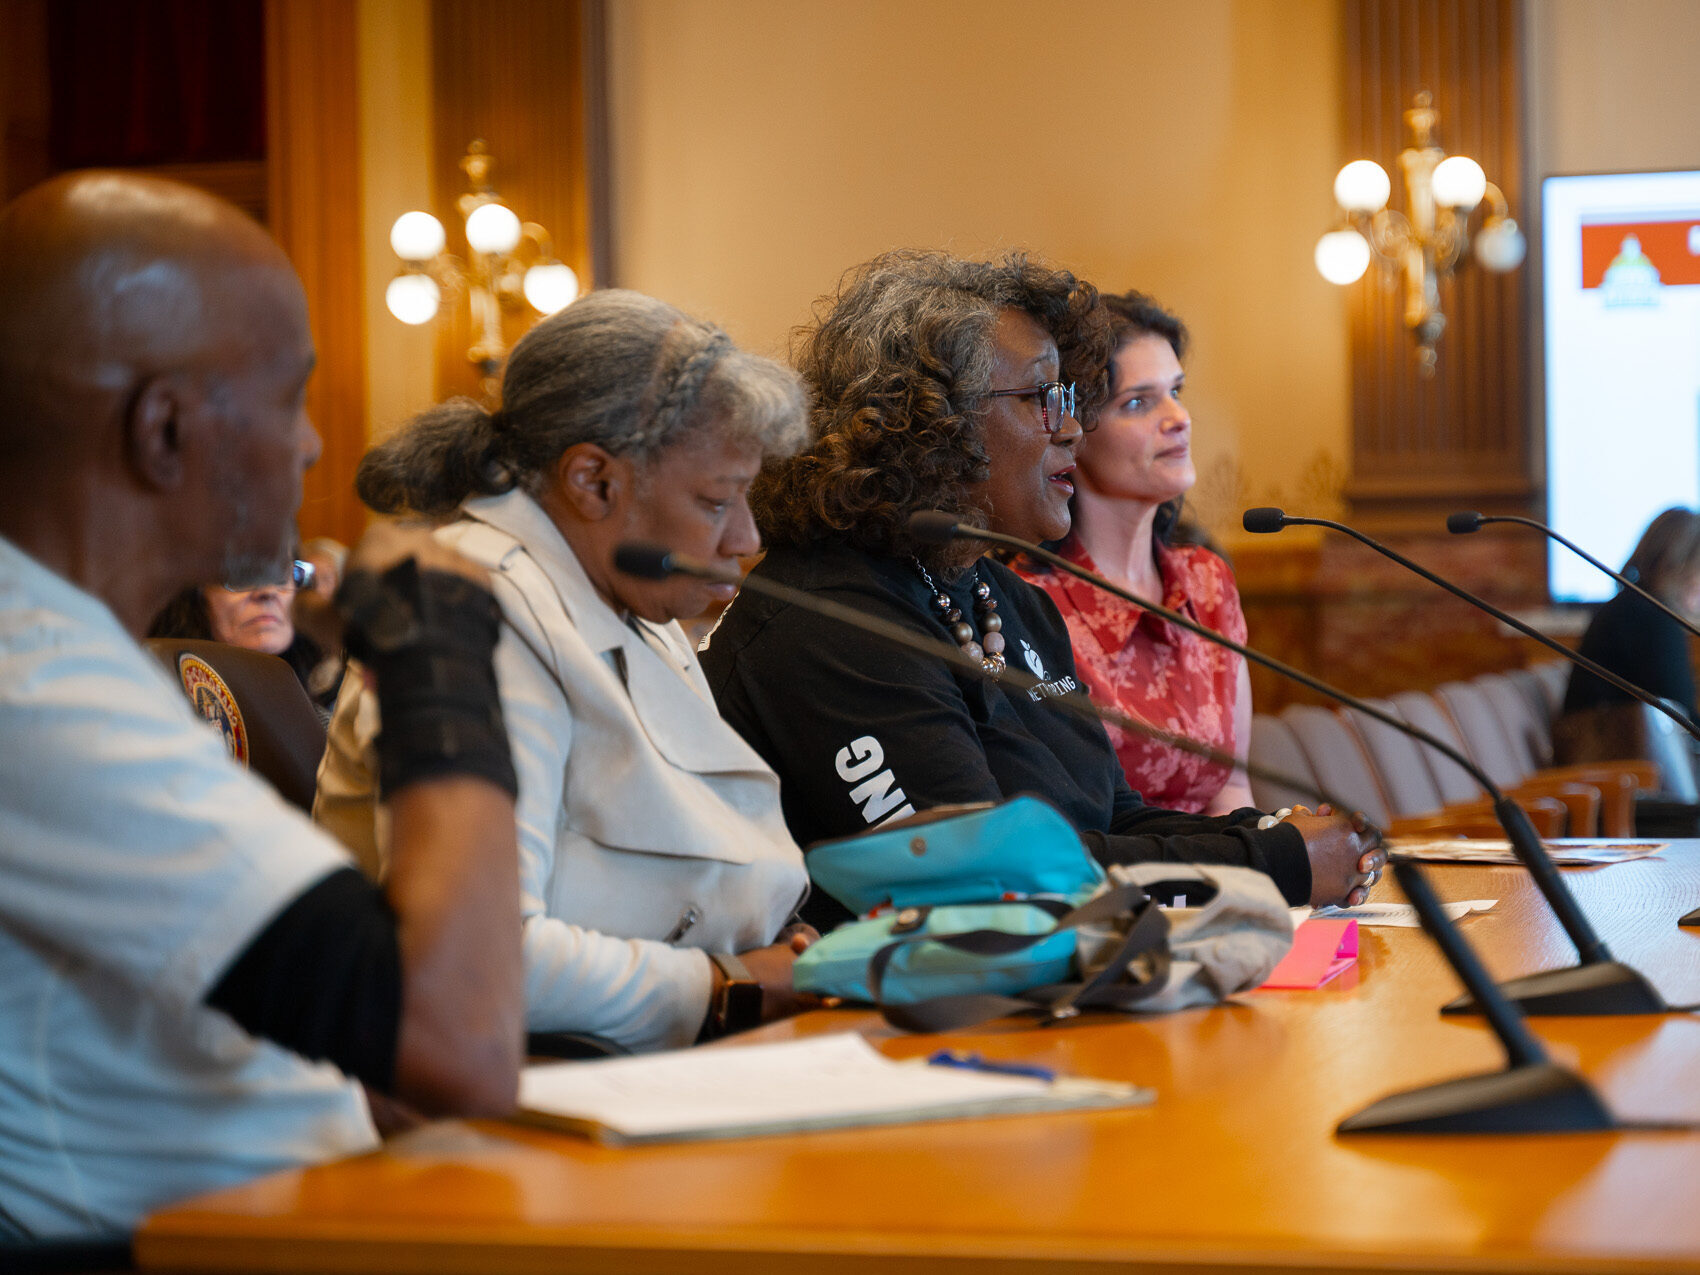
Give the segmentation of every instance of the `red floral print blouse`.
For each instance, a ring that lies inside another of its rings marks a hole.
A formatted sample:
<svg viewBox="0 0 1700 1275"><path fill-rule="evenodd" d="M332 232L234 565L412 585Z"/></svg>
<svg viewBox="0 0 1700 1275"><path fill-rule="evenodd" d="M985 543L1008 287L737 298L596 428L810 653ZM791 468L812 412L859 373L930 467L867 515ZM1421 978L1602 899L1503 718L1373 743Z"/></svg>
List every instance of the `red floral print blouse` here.
<svg viewBox="0 0 1700 1275"><path fill-rule="evenodd" d="M1234 716L1242 658L1067 574L1023 558L1014 564L1019 575L1046 591L1060 611L1070 633L1078 672L1093 698L1139 720L1207 744L1223 752L1235 753ZM1230 769L1107 723L1106 728L1130 785L1151 805L1195 813L1203 811L1227 782ZM1198 546L1162 546L1154 550L1164 587L1164 605L1239 643L1245 643L1247 628L1232 570L1217 554ZM1063 556L1089 570L1098 570L1080 541L1071 534L1059 549Z"/></svg>

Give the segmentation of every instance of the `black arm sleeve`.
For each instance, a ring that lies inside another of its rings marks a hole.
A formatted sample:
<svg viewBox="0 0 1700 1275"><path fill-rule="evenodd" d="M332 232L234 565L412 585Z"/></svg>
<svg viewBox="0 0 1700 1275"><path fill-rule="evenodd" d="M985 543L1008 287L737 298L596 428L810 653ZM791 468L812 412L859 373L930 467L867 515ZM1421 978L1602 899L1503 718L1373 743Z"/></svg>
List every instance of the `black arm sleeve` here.
<svg viewBox="0 0 1700 1275"><path fill-rule="evenodd" d="M1249 809L1211 818L1144 807L1145 817L1137 821L1126 821L1114 832L1082 832L1082 838L1096 859L1105 864L1163 861L1222 864L1252 868L1269 875L1290 905L1308 904L1312 885L1310 865L1303 837L1292 824L1282 823L1262 831L1254 826L1260 812Z"/></svg>
<svg viewBox="0 0 1700 1275"><path fill-rule="evenodd" d="M311 1061L328 1061L379 1092L392 1092L401 1004L401 973L396 918L382 892L353 867L331 872L288 905L232 963L205 999L208 1005L227 1014L249 1032L283 1046Z"/></svg>

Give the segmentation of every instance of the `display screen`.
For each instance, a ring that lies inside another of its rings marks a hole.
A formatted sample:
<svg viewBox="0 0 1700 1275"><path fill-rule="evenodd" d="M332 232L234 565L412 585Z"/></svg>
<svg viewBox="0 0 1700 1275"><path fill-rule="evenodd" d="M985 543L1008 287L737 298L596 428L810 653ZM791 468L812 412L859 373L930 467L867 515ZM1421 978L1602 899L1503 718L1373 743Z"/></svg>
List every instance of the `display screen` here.
<svg viewBox="0 0 1700 1275"><path fill-rule="evenodd" d="M1648 522L1667 506L1700 504L1700 171L1549 177L1543 182L1543 243L1548 519L1555 529L1619 570ZM1558 601L1601 601L1616 592L1614 582L1555 543L1549 554L1550 591Z"/></svg>

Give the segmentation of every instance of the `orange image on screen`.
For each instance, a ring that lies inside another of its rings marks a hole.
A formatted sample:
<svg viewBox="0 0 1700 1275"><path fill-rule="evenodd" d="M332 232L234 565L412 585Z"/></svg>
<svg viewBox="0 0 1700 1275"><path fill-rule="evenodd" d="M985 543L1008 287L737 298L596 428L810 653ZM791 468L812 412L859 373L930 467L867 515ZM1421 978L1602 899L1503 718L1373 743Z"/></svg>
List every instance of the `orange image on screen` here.
<svg viewBox="0 0 1700 1275"><path fill-rule="evenodd" d="M1639 242L1639 251L1657 270L1660 283L1666 286L1700 284L1700 255L1691 249L1700 246L1700 216L1673 221L1585 224L1581 227L1582 243L1582 285L1584 289L1601 288L1607 270L1625 251L1625 241L1633 237Z"/></svg>

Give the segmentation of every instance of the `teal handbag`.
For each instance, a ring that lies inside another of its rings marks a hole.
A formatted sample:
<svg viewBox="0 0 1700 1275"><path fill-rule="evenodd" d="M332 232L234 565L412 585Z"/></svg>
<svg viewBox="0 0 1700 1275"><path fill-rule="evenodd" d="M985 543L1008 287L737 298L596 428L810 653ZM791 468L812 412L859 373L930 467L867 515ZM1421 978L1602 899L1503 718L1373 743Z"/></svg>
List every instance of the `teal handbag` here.
<svg viewBox="0 0 1700 1275"><path fill-rule="evenodd" d="M1067 899L1083 899L1105 884L1105 875L1065 816L1038 796L1022 795L995 805L939 808L890 828L812 845L806 852L806 863L812 882L859 916L865 916L884 904L897 908L1044 896Z"/></svg>
<svg viewBox="0 0 1700 1275"><path fill-rule="evenodd" d="M1072 976L1077 944L1074 932L1052 933L1060 916L1071 910L1066 902L1015 901L911 907L844 924L810 946L795 962L792 979L797 990L862 1002L912 1004L946 996L980 994L1012 996L1038 985L1064 982ZM920 941L985 931L1028 937L1050 935L1016 952L984 954L967 952L940 942ZM882 971L878 997L870 982L870 965L886 948L898 945Z"/></svg>
<svg viewBox="0 0 1700 1275"><path fill-rule="evenodd" d="M889 1006L911 1006L950 997L1011 997L1036 987L1064 983L1073 976L1078 940L1072 927L1058 930L1059 922L1105 887L1106 876L1066 819L1044 800L1027 794L993 806L938 809L896 827L811 846L805 858L814 884L860 915L820 939L797 958L792 975L796 990Z"/></svg>

